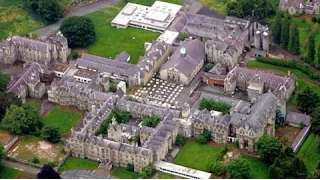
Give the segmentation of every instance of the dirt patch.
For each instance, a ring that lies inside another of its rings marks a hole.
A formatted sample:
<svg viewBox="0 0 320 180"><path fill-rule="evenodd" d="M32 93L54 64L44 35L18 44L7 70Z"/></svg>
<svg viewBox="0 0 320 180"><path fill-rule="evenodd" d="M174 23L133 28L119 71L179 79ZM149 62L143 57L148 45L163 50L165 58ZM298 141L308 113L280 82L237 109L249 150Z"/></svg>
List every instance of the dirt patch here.
<svg viewBox="0 0 320 180"><path fill-rule="evenodd" d="M21 172L21 174L16 178L19 179L37 179L37 175L33 174L30 174L26 172Z"/></svg>
<svg viewBox="0 0 320 180"><path fill-rule="evenodd" d="M283 144L287 146L291 146L292 142L293 143L300 131L300 129L296 127L288 126L284 126L286 127L281 127L276 129L276 136L281 142Z"/></svg>
<svg viewBox="0 0 320 180"><path fill-rule="evenodd" d="M38 141L40 149L45 150L50 150L52 148L52 144L48 143L50 142L44 141L40 141L39 143Z"/></svg>
<svg viewBox="0 0 320 180"><path fill-rule="evenodd" d="M4 144L6 144L10 142L14 137L14 135L8 132L4 131L0 131L0 142Z"/></svg>

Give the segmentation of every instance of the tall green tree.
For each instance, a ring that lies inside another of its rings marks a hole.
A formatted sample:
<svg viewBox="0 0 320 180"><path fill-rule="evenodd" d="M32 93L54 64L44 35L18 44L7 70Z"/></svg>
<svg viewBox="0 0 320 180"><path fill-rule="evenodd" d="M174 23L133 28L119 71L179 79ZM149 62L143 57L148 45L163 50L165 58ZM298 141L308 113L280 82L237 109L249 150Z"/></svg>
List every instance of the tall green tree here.
<svg viewBox="0 0 320 180"><path fill-rule="evenodd" d="M228 178L233 179L248 179L250 175L251 170L249 161L245 159L241 158L237 158L231 162L227 168L227 172Z"/></svg>
<svg viewBox="0 0 320 180"><path fill-rule="evenodd" d="M276 138L272 136L266 135L262 136L261 136L256 143L257 151L260 154L264 161L265 161L269 163L273 163L274 161L278 156L281 151L282 145L280 141Z"/></svg>
<svg viewBox="0 0 320 180"><path fill-rule="evenodd" d="M4 149L4 145L0 142L0 162L1 162L3 158L4 158L6 154Z"/></svg>
<svg viewBox="0 0 320 180"><path fill-rule="evenodd" d="M315 64L316 68L320 68L320 46L319 44L316 58Z"/></svg>
<svg viewBox="0 0 320 180"><path fill-rule="evenodd" d="M315 134L320 135L320 106L317 106L314 111L311 115L312 119L311 117L311 122L312 124L311 129Z"/></svg>
<svg viewBox="0 0 320 180"><path fill-rule="evenodd" d="M25 124L24 123L26 120L26 114L24 109L15 105L11 105L6 111L6 113L2 120L1 125L2 128L10 132L17 134L22 134L23 130L27 128Z"/></svg>
<svg viewBox="0 0 320 180"><path fill-rule="evenodd" d="M283 19L282 21L281 32L281 43L280 41L281 47L283 47L284 49L288 49L289 40L290 36L289 38L290 28L290 20L287 14Z"/></svg>
<svg viewBox="0 0 320 180"><path fill-rule="evenodd" d="M298 26L295 22L291 27L290 33L290 37L289 41L288 50L295 55L299 55L300 53L300 49L299 32Z"/></svg>
<svg viewBox="0 0 320 180"><path fill-rule="evenodd" d="M6 88L10 81L10 76L1 72L0 73L0 92L2 92L6 90Z"/></svg>
<svg viewBox="0 0 320 180"><path fill-rule="evenodd" d="M320 98L318 94L312 90L310 89L312 88L308 87L304 89L303 92L298 93L297 99L297 103L298 107L308 114L311 114L320 102Z"/></svg>
<svg viewBox="0 0 320 180"><path fill-rule="evenodd" d="M9 105L14 105L21 106L22 104L21 100L18 98L13 94L12 93L0 92L0 123L6 112L6 109L11 106Z"/></svg>
<svg viewBox="0 0 320 180"><path fill-rule="evenodd" d="M305 164L300 158L296 157L294 157L294 160L293 158L291 169L292 169L291 173L292 171L292 176L295 178L299 179L303 179L307 177L307 169Z"/></svg>
<svg viewBox="0 0 320 180"><path fill-rule="evenodd" d="M48 141L52 143L56 143L60 141L61 137L61 134L59 128L54 126L48 126L43 128L41 133L41 137Z"/></svg>
<svg viewBox="0 0 320 180"><path fill-rule="evenodd" d="M57 0L39 0L38 5L38 11L41 16L45 19L50 22L55 22L59 20L59 19L63 17L63 11L61 6Z"/></svg>
<svg viewBox="0 0 320 180"><path fill-rule="evenodd" d="M275 13L275 8L272 3L268 0L239 0L235 1L228 1L226 11L228 16L234 16L242 18L246 16L252 16L254 10L254 14L255 18L262 19L271 15Z"/></svg>
<svg viewBox="0 0 320 180"><path fill-rule="evenodd" d="M272 32L274 40L275 43L280 44L281 42L281 37L282 21L282 15L279 13L277 13L275 21L272 26L272 31L274 32Z"/></svg>
<svg viewBox="0 0 320 180"><path fill-rule="evenodd" d="M312 64L314 62L315 58L315 33L312 33L309 38L308 45L308 50L306 62L310 64Z"/></svg>
<svg viewBox="0 0 320 180"><path fill-rule="evenodd" d="M40 135L40 132L43 126L43 119L37 110L33 107L29 105L24 104L23 107L25 111L26 117L25 124L27 128L23 129L23 133L27 134Z"/></svg>

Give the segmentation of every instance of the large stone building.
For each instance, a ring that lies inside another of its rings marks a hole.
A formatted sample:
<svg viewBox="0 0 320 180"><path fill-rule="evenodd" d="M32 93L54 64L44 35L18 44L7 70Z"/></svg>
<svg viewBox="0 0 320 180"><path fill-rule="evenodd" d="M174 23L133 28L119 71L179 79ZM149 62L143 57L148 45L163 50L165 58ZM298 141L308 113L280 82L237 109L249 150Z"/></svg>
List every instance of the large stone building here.
<svg viewBox="0 0 320 180"><path fill-rule="evenodd" d="M204 64L205 60L205 47L204 43L197 39L194 40L186 39L178 49L171 55L166 63L161 67L160 72L160 77L162 80L173 81L184 85L188 85L195 77L202 68Z"/></svg>
<svg viewBox="0 0 320 180"><path fill-rule="evenodd" d="M224 81L224 89L225 93L232 95L238 90L244 91L248 93L248 97L253 103L261 95L269 91L273 92L278 98L287 102L291 96L294 90L295 86L295 77L289 73L287 77L278 76L273 73L268 73L263 71L246 69L246 68L236 67L228 73Z"/></svg>
<svg viewBox="0 0 320 180"><path fill-rule="evenodd" d="M67 58L71 51L68 47L68 43L66 38L61 34L54 37L43 37L39 40L36 40L18 36L9 36L7 40L2 44L0 44L0 62L7 64L12 64L18 60L28 62L36 62L40 64L44 65L45 68L50 68L54 67L55 63L58 61L65 63L67 62Z"/></svg>
<svg viewBox="0 0 320 180"><path fill-rule="evenodd" d="M280 0L279 6L279 10L285 12L287 12L292 15L295 14L300 14L304 13L309 14L319 14L320 10L320 1L318 0L309 0L305 1L301 0Z"/></svg>
<svg viewBox="0 0 320 180"><path fill-rule="evenodd" d="M25 65L26 67L22 74L15 80L8 85L7 92L15 94L18 98L20 98L23 103L25 103L28 96L41 99L46 92L45 84L41 82L40 83L41 76L43 72L43 68L37 63L26 63Z"/></svg>

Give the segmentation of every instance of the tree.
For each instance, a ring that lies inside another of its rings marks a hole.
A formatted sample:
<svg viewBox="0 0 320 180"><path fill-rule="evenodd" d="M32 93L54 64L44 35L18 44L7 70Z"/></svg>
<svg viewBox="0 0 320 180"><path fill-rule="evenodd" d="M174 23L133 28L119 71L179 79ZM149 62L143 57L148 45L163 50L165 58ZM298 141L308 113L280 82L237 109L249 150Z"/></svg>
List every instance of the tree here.
<svg viewBox="0 0 320 180"><path fill-rule="evenodd" d="M0 141L0 163L2 160L6 155L4 148L4 146Z"/></svg>
<svg viewBox="0 0 320 180"><path fill-rule="evenodd" d="M281 43L280 41L281 47L283 47L284 49L288 49L289 39L290 24L290 20L288 16L287 15L283 18L282 22L281 33Z"/></svg>
<svg viewBox="0 0 320 180"><path fill-rule="evenodd" d="M205 72L209 72L213 67L214 65L211 63L209 63L205 65L204 70Z"/></svg>
<svg viewBox="0 0 320 180"><path fill-rule="evenodd" d="M210 131L206 129L203 130L203 135L207 140L207 141L211 140L211 136L212 136Z"/></svg>
<svg viewBox="0 0 320 180"><path fill-rule="evenodd" d="M181 135L178 134L176 138L175 144L181 146L183 146L185 143L185 138Z"/></svg>
<svg viewBox="0 0 320 180"><path fill-rule="evenodd" d="M145 126L155 128L158 124L160 122L160 118L156 117L153 117L149 118L145 118L142 123L142 126Z"/></svg>
<svg viewBox="0 0 320 180"><path fill-rule="evenodd" d="M284 151L285 155L288 157L295 157L295 154L293 148L289 147L286 147Z"/></svg>
<svg viewBox="0 0 320 180"><path fill-rule="evenodd" d="M299 32L298 26L295 22L291 27L289 41L288 50L295 55L299 55L300 53L300 49Z"/></svg>
<svg viewBox="0 0 320 180"><path fill-rule="evenodd" d="M320 68L320 44L318 47L317 57L316 58L315 64L316 68Z"/></svg>
<svg viewBox="0 0 320 180"><path fill-rule="evenodd" d="M43 119L40 115L38 111L31 106L29 105L23 105L23 107L25 111L26 117L26 121L24 122L27 128L23 129L22 132L26 134L40 135L40 132L43 126Z"/></svg>
<svg viewBox="0 0 320 180"><path fill-rule="evenodd" d="M156 171L155 167L151 164L148 164L148 165L142 168L142 170L141 174L142 178L146 179L147 178L154 174Z"/></svg>
<svg viewBox="0 0 320 180"><path fill-rule="evenodd" d="M281 142L276 138L272 136L266 135L262 136L261 136L256 143L257 151L265 161L269 163L273 163L276 157L278 157L279 154L281 150L282 146Z"/></svg>
<svg viewBox="0 0 320 180"><path fill-rule="evenodd" d="M309 38L308 47L307 60L306 58L307 63L312 64L314 62L315 58L315 33L311 33L310 37Z"/></svg>
<svg viewBox="0 0 320 180"><path fill-rule="evenodd" d="M37 179L61 179L60 175L54 170L52 166L46 165L44 165L41 169L39 173L37 175Z"/></svg>
<svg viewBox="0 0 320 180"><path fill-rule="evenodd" d="M320 106L318 106L318 108L317 106L311 116L311 122L312 124L311 129L315 134L320 135Z"/></svg>
<svg viewBox="0 0 320 180"><path fill-rule="evenodd" d="M274 40L275 43L280 44L281 40L281 36L282 20L282 15L279 13L277 13L275 21L273 24L272 28L272 32Z"/></svg>
<svg viewBox="0 0 320 180"><path fill-rule="evenodd" d="M6 90L6 88L10 81L10 76L1 72L0 73L0 92L2 92Z"/></svg>
<svg viewBox="0 0 320 180"><path fill-rule="evenodd" d="M52 143L56 143L60 141L61 137L61 135L60 131L58 127L51 126L47 126L42 129L41 136L46 140Z"/></svg>
<svg viewBox="0 0 320 180"><path fill-rule="evenodd" d="M248 160L241 158L237 158L231 162L227 168L227 172L228 178L233 179L248 179L251 171L250 164Z"/></svg>
<svg viewBox="0 0 320 180"><path fill-rule="evenodd" d="M17 105L11 105L6 111L5 115L2 120L1 125L2 128L10 132L17 134L22 134L23 130L27 128L27 127L24 123L26 120L26 114L24 108L16 106Z"/></svg>
<svg viewBox="0 0 320 180"><path fill-rule="evenodd" d="M130 163L128 163L126 169L127 170L131 172L134 172L134 165Z"/></svg>
<svg viewBox="0 0 320 180"><path fill-rule="evenodd" d="M269 168L268 172L269 174L269 178L274 179L284 179L285 175L284 177L284 171L280 168L274 165L271 165Z"/></svg>
<svg viewBox="0 0 320 180"><path fill-rule="evenodd" d="M220 176L225 174L226 172L226 166L223 162L219 161L215 161L215 163L214 161L211 167L211 172L217 176Z"/></svg>
<svg viewBox="0 0 320 180"><path fill-rule="evenodd" d="M39 0L38 4L38 8L37 10L40 15L46 20L50 22L54 22L58 21L62 16L63 18L63 12L62 8L57 0Z"/></svg>
<svg viewBox="0 0 320 180"><path fill-rule="evenodd" d="M12 93L0 92L0 123L6 112L6 109L11 106L9 105L14 105L21 106L22 104L21 100L18 98L13 94Z"/></svg>
<svg viewBox="0 0 320 180"><path fill-rule="evenodd" d="M319 103L320 99L318 94L312 90L310 89L312 88L308 87L304 89L303 92L298 93L297 100L297 104L302 110L308 114L311 114L317 106Z"/></svg>
<svg viewBox="0 0 320 180"><path fill-rule="evenodd" d="M92 43L94 42L96 34L95 35L95 30L93 22L87 17L81 16L72 16L62 22L60 29L63 35L68 39L68 43L70 47L74 48L75 47L86 47Z"/></svg>
<svg viewBox="0 0 320 180"><path fill-rule="evenodd" d="M292 169L291 173L292 171L292 176L295 178L299 179L303 179L307 177L307 169L304 162L299 158L298 157L294 157L293 161L292 162L292 168L290 169Z"/></svg>
<svg viewBox="0 0 320 180"><path fill-rule="evenodd" d="M198 138L198 142L201 144L206 144L207 143L207 139L202 135L199 135Z"/></svg>
<svg viewBox="0 0 320 180"><path fill-rule="evenodd" d="M234 16L242 18L246 16L252 16L253 10L254 12L254 16L259 19L262 19L270 15L274 14L275 10L275 8L271 2L267 0L238 0L236 1L228 1L226 11L228 16Z"/></svg>

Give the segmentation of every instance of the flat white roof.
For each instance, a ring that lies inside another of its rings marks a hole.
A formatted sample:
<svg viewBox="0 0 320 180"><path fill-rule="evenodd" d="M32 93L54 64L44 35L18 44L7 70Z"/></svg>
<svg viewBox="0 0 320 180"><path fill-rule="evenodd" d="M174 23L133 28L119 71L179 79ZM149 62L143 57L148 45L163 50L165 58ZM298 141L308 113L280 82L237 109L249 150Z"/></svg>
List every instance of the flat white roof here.
<svg viewBox="0 0 320 180"><path fill-rule="evenodd" d="M168 30L165 31L159 36L157 40L159 41L163 41L167 44L168 44L172 45L176 39L179 35L179 32L172 31Z"/></svg>
<svg viewBox="0 0 320 180"><path fill-rule="evenodd" d="M176 16L176 15L182 7L182 6L174 4L158 1L157 1L150 7L146 6L132 3L128 3L112 21L112 24L117 24L123 26L127 26L130 24L136 25L135 24L152 27L158 27L160 30L169 26Z"/></svg>
<svg viewBox="0 0 320 180"><path fill-rule="evenodd" d="M209 173L202 171L178 165L175 164L162 161L159 161L155 163L155 165L156 169L161 170L160 168L168 170L175 172L185 174L183 175L188 175L199 178L200 179L209 179L211 177L211 173Z"/></svg>

